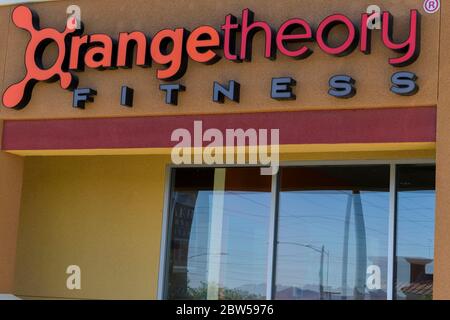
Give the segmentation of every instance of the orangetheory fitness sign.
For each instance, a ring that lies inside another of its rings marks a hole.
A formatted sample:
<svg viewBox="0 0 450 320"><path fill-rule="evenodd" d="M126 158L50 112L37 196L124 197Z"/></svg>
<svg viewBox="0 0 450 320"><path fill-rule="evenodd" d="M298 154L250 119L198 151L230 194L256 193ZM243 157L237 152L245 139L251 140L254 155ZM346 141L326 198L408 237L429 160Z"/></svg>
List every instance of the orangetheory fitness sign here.
<svg viewBox="0 0 450 320"><path fill-rule="evenodd" d="M338 57L346 56L358 48L362 54L371 54L371 30L368 26L372 17L364 12L357 26L350 18L342 14L334 14L323 19L315 30L307 21L300 18L287 19L276 31L266 21L257 21L252 10L243 9L240 20L230 14L225 17L225 21L219 30L211 26L200 26L190 32L183 28L161 30L151 38L145 33L138 31L119 33L117 40L106 34L83 34L82 28L78 30L67 28L61 32L51 28L40 29L38 16L26 6L20 6L13 9L12 20L16 26L29 32L31 36L25 52L26 75L21 81L8 87L3 95L3 104L8 108L21 109L29 103L34 85L41 81L49 82L59 80L61 88L74 91L74 107L84 107L85 102L92 101L95 90L88 88L78 88L78 80L74 72L82 72L86 67L100 70L122 68L130 68L134 65L142 67L150 67L153 62L161 66L156 69L156 78L165 81L174 81L182 78L187 69L189 58L194 61L206 64L213 64L221 58L235 62L252 61L252 38L258 31L266 36L263 52L265 58L275 60L277 53L296 59L305 59L313 53L308 43L315 41L323 53ZM399 42L393 41L394 17L388 12L382 12L381 39L384 46L393 51L392 55L387 62L392 66L403 67L412 64L420 55L420 13L416 10L410 10L409 33L407 38ZM397 94L410 95L417 92L416 77L412 72L398 72L392 76L392 91ZM330 94L339 98L349 98L355 94L354 81L350 76L338 75L330 79ZM272 99L295 99L292 88L295 84L295 79L285 77L272 80ZM225 97L235 101L239 100L239 84L231 80L227 87L214 83L214 101L222 103ZM58 57L52 67L44 68L42 58L46 46L52 42L57 44L59 52ZM176 104L177 92L185 88L179 84L163 84L159 87L166 92L166 103ZM331 30L338 25L343 25L347 31L345 41L335 47L330 44ZM122 105L132 106L133 89L122 86Z"/></svg>

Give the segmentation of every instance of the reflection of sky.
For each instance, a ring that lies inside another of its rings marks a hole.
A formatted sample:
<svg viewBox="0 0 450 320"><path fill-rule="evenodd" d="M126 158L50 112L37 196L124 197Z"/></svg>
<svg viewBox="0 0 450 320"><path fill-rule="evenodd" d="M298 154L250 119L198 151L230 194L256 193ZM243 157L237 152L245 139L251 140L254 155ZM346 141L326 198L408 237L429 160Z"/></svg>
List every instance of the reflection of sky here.
<svg viewBox="0 0 450 320"><path fill-rule="evenodd" d="M398 193L397 252L398 259L397 272L397 282L402 284L410 282L410 266L405 258L434 259L434 226L435 222L434 218L435 210L435 191L411 191ZM434 273L434 263L430 262L426 266L425 270L428 275ZM402 292L398 291L400 298L404 296Z"/></svg>
<svg viewBox="0 0 450 320"><path fill-rule="evenodd" d="M313 191L299 192L282 192L280 202L279 241L277 267L277 284L280 289L290 286L302 287L312 289L316 291L319 284L319 272L321 264L321 255L320 251L323 245L325 251L323 267L324 271L324 284L329 289L339 292L342 284L343 257L346 213L348 209L351 192L341 191ZM386 257L388 249L389 192L361 192L361 198L367 243L367 257ZM347 271L349 288L355 285L356 260L356 242L354 213L355 213L353 204L351 208L352 215L349 226L348 257ZM374 262L368 261L368 265L375 263L379 265L382 271L386 272L385 259L380 259ZM384 273L382 278L386 281Z"/></svg>
<svg viewBox="0 0 450 320"><path fill-rule="evenodd" d="M207 282L207 262L209 222L209 197L212 192L208 191L200 191L198 194L195 206L194 213L189 242L188 263L188 267L189 287L196 287L200 286L201 282Z"/></svg>
<svg viewBox="0 0 450 320"><path fill-rule="evenodd" d="M350 192L342 191L315 191L299 192L282 192L280 196L280 213L276 280L280 290L292 286L318 291L321 249L324 245L324 284L327 290L340 293L342 285L343 254L345 219ZM270 193L256 192L227 192L225 196L225 205L223 231L223 254L221 264L221 285L230 288L243 288L248 291L261 294L265 293L268 236L270 209ZM409 257L433 258L434 217L435 201L434 191L418 191L416 192L400 192L398 198L398 256ZM368 265L373 264L380 266L382 274L382 286L385 291L387 266L388 236L389 192L361 192L361 198L366 232ZM212 191L201 191L198 195L190 239L188 257L189 283L190 287L198 287L203 282L207 281L208 246L212 195ZM347 287L351 289L355 285L356 261L356 242L354 212L353 206L349 228L348 275ZM409 269L400 268L403 280L409 278ZM429 264L427 272L432 273L433 264Z"/></svg>
<svg viewBox="0 0 450 320"><path fill-rule="evenodd" d="M230 288L242 288L248 291L257 291L265 294L265 288L261 285L265 283L267 268L268 236L271 193L255 192L226 192L224 204L224 221L222 231L223 254L221 260L221 285ZM196 287L207 280L207 271L208 259L207 250L209 238L210 208L212 208L212 192L200 192L197 199L189 247L189 260L188 264L190 284L191 287ZM259 285L258 290L253 287Z"/></svg>
<svg viewBox="0 0 450 320"><path fill-rule="evenodd" d="M398 197L398 212L397 235L397 252L399 256L410 257L416 257L433 259L434 255L433 249L434 245L434 225L435 203L435 191L411 191L409 192L399 192Z"/></svg>

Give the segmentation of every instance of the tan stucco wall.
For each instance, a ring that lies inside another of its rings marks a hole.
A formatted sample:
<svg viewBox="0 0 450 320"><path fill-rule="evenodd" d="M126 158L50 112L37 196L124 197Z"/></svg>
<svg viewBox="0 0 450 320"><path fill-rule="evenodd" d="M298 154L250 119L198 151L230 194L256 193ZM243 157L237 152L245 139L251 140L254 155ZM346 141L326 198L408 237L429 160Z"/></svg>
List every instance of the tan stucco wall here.
<svg viewBox="0 0 450 320"><path fill-rule="evenodd" d="M0 151L0 293L12 293L14 288L15 255L16 251L17 231L19 218L21 191L23 162L23 158L7 154ZM10 7L0 8L0 91L3 92L3 83L5 62L7 51L7 38L9 25ZM0 117L0 150L1 150L3 127L3 122Z"/></svg>
<svg viewBox="0 0 450 320"><path fill-rule="evenodd" d="M450 68L450 35L448 31L450 27L450 1L443 1L441 12L442 17L440 51L439 92L437 127L437 180L436 184L437 192L437 198L436 219L435 226L436 230L435 247L435 262L434 299L450 299L450 196L450 132Z"/></svg>
<svg viewBox="0 0 450 320"><path fill-rule="evenodd" d="M23 158L5 153L0 151L0 293L12 293L14 288L14 277L16 252L17 232L19 221L19 217L22 183ZM3 125L0 119L0 146L1 148L2 131Z"/></svg>
<svg viewBox="0 0 450 320"><path fill-rule="evenodd" d="M164 93L158 90L159 82L155 76L158 65L154 63L152 68L144 69L137 67L130 70L100 71L86 69L85 73L78 73L81 87L91 87L99 91L94 103L89 104L85 110L71 108L71 92L60 89L58 83L49 84L41 83L35 87L31 103L21 111L0 109L0 118L52 118L173 114L241 112L276 110L292 110L366 107L421 106L435 105L437 98L438 37L439 15L422 15L422 54L417 62L405 68L394 68L388 64L388 58L398 55L383 47L379 32L374 32L372 54L367 56L356 50L350 56L339 58L329 56L322 52L315 43L311 45L315 53L307 59L298 61L279 55L276 61L267 60L262 56L263 38L261 34L256 36L252 62L237 64L223 59L213 66L207 66L190 61L186 75L181 80L188 90L180 95L178 107L167 106L164 102ZM257 19L267 21L276 29L289 18L299 17L308 20L316 29L319 22L336 11L346 14L357 22L369 4L379 4L382 9L390 10L395 18L395 34L398 39L405 39L409 18L409 10L415 8L423 12L421 0L387 0L383 1L363 0L353 1L331 0L286 0L282 1L256 0L191 1L139 0L128 1L116 0L70 0L29 5L39 14L42 26L53 27L61 30L65 24L65 9L70 4L80 4L86 33L104 33L116 37L119 32L140 30L151 36L163 28L185 27L190 30L205 23L218 29L229 12L240 18L242 9L248 7L254 11ZM27 32L10 25L5 81L9 85L20 80L24 74L23 55L28 37ZM399 97L389 91L391 74L401 69L417 73L421 91L414 97ZM333 75L342 73L352 75L357 82L358 94L353 99L339 100L328 95L328 80ZM298 82L296 91L298 100L289 102L281 102L270 99L270 78L278 76L293 76ZM215 80L225 83L229 80L235 80L241 83L241 103L221 105L212 102L212 85ZM135 89L135 101L133 109L121 107L119 103L120 87L125 84ZM0 8L0 12L8 8Z"/></svg>
<svg viewBox="0 0 450 320"><path fill-rule="evenodd" d="M45 157L27 158L25 164L24 185L17 257L15 292L18 296L35 297L107 299L156 299L159 261L166 163L168 159L164 157L130 156L100 157ZM81 290L70 291L66 287L66 268L70 265L78 265L81 269Z"/></svg>

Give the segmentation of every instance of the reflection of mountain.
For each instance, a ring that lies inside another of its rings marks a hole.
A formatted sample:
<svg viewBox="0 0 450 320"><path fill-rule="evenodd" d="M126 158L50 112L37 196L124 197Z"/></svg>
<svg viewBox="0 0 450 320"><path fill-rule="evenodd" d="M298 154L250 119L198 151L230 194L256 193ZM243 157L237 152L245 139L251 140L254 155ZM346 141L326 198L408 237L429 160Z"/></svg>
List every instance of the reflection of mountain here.
<svg viewBox="0 0 450 320"><path fill-rule="evenodd" d="M307 289L302 289L294 287L287 287L289 288L282 289L277 291L277 295L276 296L278 300L318 300L320 299L320 295L319 291L315 291Z"/></svg>
<svg viewBox="0 0 450 320"><path fill-rule="evenodd" d="M283 300L330 300L355 299L355 296L343 297L340 290L336 290L324 288L322 298L318 287L315 291L311 286L310 288L306 287L305 288L289 287L282 289L277 291L276 299ZM370 300L386 300L386 292L382 290L376 290L372 291L365 296L365 299Z"/></svg>
<svg viewBox="0 0 450 320"><path fill-rule="evenodd" d="M245 284L247 285L243 285L236 288L236 290L248 292L252 292L251 293L256 295L265 297L266 295L266 284Z"/></svg>

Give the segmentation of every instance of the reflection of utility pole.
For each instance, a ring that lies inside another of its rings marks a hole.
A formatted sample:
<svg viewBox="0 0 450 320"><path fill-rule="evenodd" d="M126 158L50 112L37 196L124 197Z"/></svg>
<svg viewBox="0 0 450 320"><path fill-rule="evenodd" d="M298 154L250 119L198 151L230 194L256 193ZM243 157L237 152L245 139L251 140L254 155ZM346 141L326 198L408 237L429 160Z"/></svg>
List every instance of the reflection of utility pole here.
<svg viewBox="0 0 450 320"><path fill-rule="evenodd" d="M321 249L320 266L319 276L320 282L320 300L324 300L324 294L323 279L323 275L324 251L324 247L323 245Z"/></svg>
<svg viewBox="0 0 450 320"><path fill-rule="evenodd" d="M327 276L326 285L328 288L329 270L330 256L329 252L325 250L325 246L323 244L321 248L320 248L313 246L308 244L308 245L295 242L281 242L281 241L277 244L293 245L302 247L310 249L321 254L320 261L319 278L319 282L320 300L324 300L324 294L323 277L323 273L324 257L326 254L327 258Z"/></svg>

